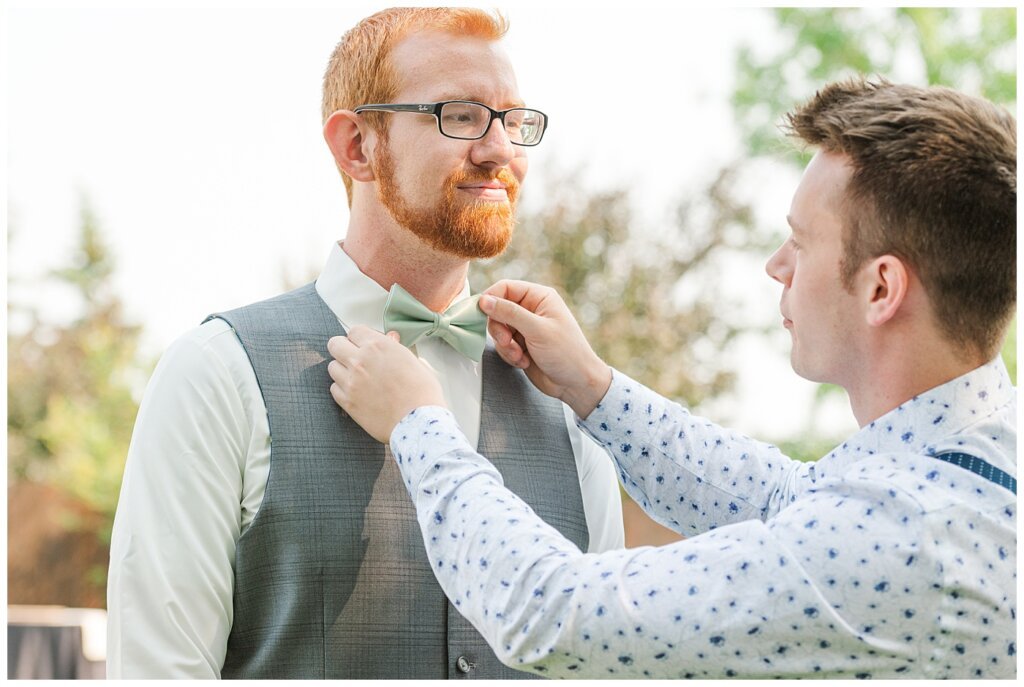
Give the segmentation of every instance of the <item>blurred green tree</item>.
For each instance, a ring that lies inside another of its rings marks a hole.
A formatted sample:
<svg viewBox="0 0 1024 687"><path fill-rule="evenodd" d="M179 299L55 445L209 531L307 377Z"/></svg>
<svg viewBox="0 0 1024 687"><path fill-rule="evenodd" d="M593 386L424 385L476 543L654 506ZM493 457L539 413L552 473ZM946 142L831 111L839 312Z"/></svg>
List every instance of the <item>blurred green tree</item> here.
<svg viewBox="0 0 1024 687"><path fill-rule="evenodd" d="M729 193L735 170L723 168L704 194L678 203L674 222L653 232L640 225L624 188L591 193L572 183L580 174L553 171L542 208L521 214L512 243L501 257L477 264L471 272L473 290L481 290L501 278L533 280L556 288L573 311L596 352L611 365L664 394L692 406L728 390L734 377L722 353L743 327L725 315L732 310L718 289L721 258L750 244L751 208Z"/></svg>
<svg viewBox="0 0 1024 687"><path fill-rule="evenodd" d="M801 167L808 161L807 153L787 144L777 128L783 114L812 95L817 88L829 81L856 75L883 76L892 80L928 85L946 85L971 94L983 96L1014 111L1016 106L1016 8L880 8L779 8L769 11L774 39L768 46L742 45L737 54L736 85L732 99L736 118L751 155L773 154Z"/></svg>
<svg viewBox="0 0 1024 687"><path fill-rule="evenodd" d="M94 533L104 548L108 543L125 460L138 405L133 393L147 378L154 363L140 358L138 343L141 327L126 321L121 300L115 293L112 282L114 263L93 211L83 200L77 250L69 265L49 275L68 288L68 295L80 301L78 317L66 325L43 322L35 308L14 303L8 305L24 326L8 332L8 478L13 485L22 482L53 485L102 517ZM88 571L96 584L105 582L105 570ZM81 524L71 520L65 523L71 530Z"/></svg>

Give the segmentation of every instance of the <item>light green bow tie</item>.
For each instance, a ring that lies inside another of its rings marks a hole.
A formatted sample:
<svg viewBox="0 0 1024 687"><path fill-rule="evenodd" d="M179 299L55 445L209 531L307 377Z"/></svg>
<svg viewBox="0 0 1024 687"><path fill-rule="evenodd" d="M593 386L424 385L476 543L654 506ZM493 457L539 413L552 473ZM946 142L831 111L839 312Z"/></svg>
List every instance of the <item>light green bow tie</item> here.
<svg viewBox="0 0 1024 687"><path fill-rule="evenodd" d="M459 301L442 313L435 313L422 304L396 283L390 291L383 315L384 332L398 331L402 345L409 347L425 337L440 337L458 351L472 360L480 362L485 345L487 316L478 308L479 295Z"/></svg>

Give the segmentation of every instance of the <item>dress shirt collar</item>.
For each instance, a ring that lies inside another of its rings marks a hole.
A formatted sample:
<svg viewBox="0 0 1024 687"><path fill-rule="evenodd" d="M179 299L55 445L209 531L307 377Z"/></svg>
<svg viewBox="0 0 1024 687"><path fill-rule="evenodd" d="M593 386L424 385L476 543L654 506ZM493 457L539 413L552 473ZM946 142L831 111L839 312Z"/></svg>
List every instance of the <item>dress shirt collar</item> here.
<svg viewBox="0 0 1024 687"><path fill-rule="evenodd" d="M868 424L831 452L828 457L837 458L854 453L858 455L896 452L926 454L934 454L938 443L991 415L1015 399L1015 391L1001 355L991 361L967 373L916 396Z"/></svg>
<svg viewBox="0 0 1024 687"><path fill-rule="evenodd" d="M341 247L342 242L335 242L332 247L326 263L316 282L316 291L346 329L356 325L363 325L379 331L383 330L383 311L388 297L389 291L362 272L359 267ZM468 280L454 302L470 296Z"/></svg>

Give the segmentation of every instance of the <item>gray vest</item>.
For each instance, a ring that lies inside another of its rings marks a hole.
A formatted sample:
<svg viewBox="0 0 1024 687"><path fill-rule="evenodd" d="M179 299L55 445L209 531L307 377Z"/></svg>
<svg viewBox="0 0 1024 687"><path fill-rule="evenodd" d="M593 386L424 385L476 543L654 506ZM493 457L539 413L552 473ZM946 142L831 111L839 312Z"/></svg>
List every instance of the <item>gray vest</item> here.
<svg viewBox="0 0 1024 687"><path fill-rule="evenodd" d="M228 678L523 678L533 676L503 667L481 636L448 602L429 567L414 509L389 448L375 441L335 404L329 393L327 340L345 332L311 284L275 298L216 316L231 324L251 362L267 408L272 444L270 471L264 498L255 518L236 543L234 617L222 676ZM560 403L537 392L522 372L504 364L489 345L483 359L483 385L479 449L501 471L506 485L583 551L588 547L588 536L575 462Z"/></svg>

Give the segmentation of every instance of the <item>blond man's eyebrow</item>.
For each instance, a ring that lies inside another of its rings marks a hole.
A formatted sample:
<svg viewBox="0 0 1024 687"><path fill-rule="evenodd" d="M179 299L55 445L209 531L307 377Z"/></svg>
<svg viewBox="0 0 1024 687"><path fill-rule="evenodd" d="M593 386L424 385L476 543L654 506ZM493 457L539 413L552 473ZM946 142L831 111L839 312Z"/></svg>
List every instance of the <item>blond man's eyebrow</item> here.
<svg viewBox="0 0 1024 687"><path fill-rule="evenodd" d="M791 229L794 234L803 234L802 229L796 224L791 215L787 215L786 219Z"/></svg>

